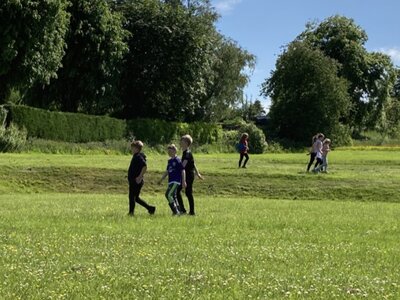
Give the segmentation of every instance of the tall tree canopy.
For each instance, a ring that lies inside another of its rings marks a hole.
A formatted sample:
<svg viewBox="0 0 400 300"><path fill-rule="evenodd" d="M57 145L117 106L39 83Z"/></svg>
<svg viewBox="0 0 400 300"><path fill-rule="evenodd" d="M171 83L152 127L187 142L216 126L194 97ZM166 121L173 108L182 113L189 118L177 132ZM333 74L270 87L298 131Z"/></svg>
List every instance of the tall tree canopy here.
<svg viewBox="0 0 400 300"><path fill-rule="evenodd" d="M231 109L243 101L243 89L247 84L249 80L249 74L245 71L250 71L254 68L255 62L255 57L247 51L241 48L237 43L218 34L217 38L214 44L215 45L212 58L211 69L205 74L206 90L204 95L201 99L201 104L197 111L196 115L205 120L220 120L228 116Z"/></svg>
<svg viewBox="0 0 400 300"><path fill-rule="evenodd" d="M348 84L346 80L337 76L339 65L335 60L325 56L321 50L311 48L307 43L293 41L278 59L276 65L276 69L262 87L262 93L271 98L270 116L272 125L279 137L300 143L307 143L312 135L321 131L334 138L336 143L347 138L340 120L347 116L350 105L350 101L347 91Z"/></svg>
<svg viewBox="0 0 400 300"><path fill-rule="evenodd" d="M234 42L217 33L215 26L217 15L211 7L209 1L193 1L186 3L179 1L137 0L118 1L116 7L125 15L125 27L131 34L128 43L130 52L125 57L121 88L123 104L121 115L125 118L140 117L160 118L170 120L181 120L188 121L205 120L212 121L221 119L225 113L225 109L242 98L243 88L247 84L248 77L242 70L254 64L254 57L246 51L242 49Z"/></svg>
<svg viewBox="0 0 400 300"><path fill-rule="evenodd" d="M320 23L307 23L306 30L299 35L295 40L306 42L314 48L320 50L327 56L339 62L338 75L348 80L349 84L348 92L352 100L351 113L347 122L352 126L354 130L359 132L368 126L373 127L376 123L376 115L379 115L383 106L382 103L389 99L382 97L384 93L379 89L386 89L387 86L393 85L395 73L394 67L387 55L381 54L369 53L365 47L365 43L368 39L366 32L351 19L341 16L336 15L325 20Z"/></svg>
<svg viewBox="0 0 400 300"><path fill-rule="evenodd" d="M128 50L125 40L128 34L122 27L122 21L120 15L111 11L106 0L70 0L68 11L71 16L71 22L66 36L67 48L62 61L63 67L58 70L56 78L51 80L49 85L37 85L30 94L27 100L29 104L42 107L51 107L64 111L75 112L79 111L92 114L102 114L112 112L119 108L120 104L117 89L121 63L124 55Z"/></svg>
<svg viewBox="0 0 400 300"><path fill-rule="evenodd" d="M50 79L56 77L56 73L61 64L61 62L64 52L65 43L64 39L68 26L69 17L66 11L67 1L65 0L44 1L40 0L22 0L18 1L10 0L2 0L0 3L0 103L4 101L9 93L11 88L24 89L31 87L35 82L48 83Z"/></svg>
<svg viewBox="0 0 400 300"><path fill-rule="evenodd" d="M210 10L189 14L187 9L183 6L160 2L159 0L128 0L118 6L125 16L125 27L131 34L128 43L130 52L125 57L121 91L124 106L122 116L128 118L140 116L173 120L182 120L186 118L194 118L195 112L200 105L199 99L206 93L206 84L204 75L210 67L210 60L213 44L209 33L213 31L216 15Z"/></svg>

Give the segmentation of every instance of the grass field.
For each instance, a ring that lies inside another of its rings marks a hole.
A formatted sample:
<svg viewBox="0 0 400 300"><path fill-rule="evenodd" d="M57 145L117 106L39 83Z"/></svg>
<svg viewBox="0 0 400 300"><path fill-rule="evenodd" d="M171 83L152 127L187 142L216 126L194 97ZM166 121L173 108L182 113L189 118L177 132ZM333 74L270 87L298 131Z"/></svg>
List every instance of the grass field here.
<svg viewBox="0 0 400 300"><path fill-rule="evenodd" d="M120 155L82 155L0 154L0 299L282 299L341 299L345 298L400 299L400 149L389 151L333 151L330 155L330 174L308 174L304 172L308 157L304 154L278 154L252 155L248 169L236 169L236 155L196 155L197 165L207 180L195 182L197 217L172 217L163 196L165 186L156 184L166 165L167 156L149 155L149 171L143 193L144 199L157 206L156 216L149 216L140 206L134 219L127 216L127 196L126 171L131 157Z"/></svg>

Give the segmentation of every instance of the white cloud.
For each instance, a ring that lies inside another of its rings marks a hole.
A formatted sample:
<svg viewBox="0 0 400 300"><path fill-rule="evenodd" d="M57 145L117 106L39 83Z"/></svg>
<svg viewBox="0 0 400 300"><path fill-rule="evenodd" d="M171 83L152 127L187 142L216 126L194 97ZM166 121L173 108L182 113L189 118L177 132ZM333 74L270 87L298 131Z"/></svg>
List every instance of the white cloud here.
<svg viewBox="0 0 400 300"><path fill-rule="evenodd" d="M395 65L400 65L400 48L396 47L392 47L394 48L382 48L378 50L378 51L386 54L390 56L392 60Z"/></svg>
<svg viewBox="0 0 400 300"><path fill-rule="evenodd" d="M231 12L237 4L238 4L243 1L241 0L220 0L216 2L214 6L218 13L223 14L225 14Z"/></svg>

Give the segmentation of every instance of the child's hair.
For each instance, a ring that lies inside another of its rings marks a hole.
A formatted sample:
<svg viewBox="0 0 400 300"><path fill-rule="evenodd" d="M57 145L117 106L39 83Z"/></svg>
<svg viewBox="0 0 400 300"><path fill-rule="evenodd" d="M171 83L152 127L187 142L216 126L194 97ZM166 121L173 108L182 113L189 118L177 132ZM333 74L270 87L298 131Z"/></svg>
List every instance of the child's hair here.
<svg viewBox="0 0 400 300"><path fill-rule="evenodd" d="M332 141L328 138L326 138L323 142L323 144L330 144L331 142Z"/></svg>
<svg viewBox="0 0 400 300"><path fill-rule="evenodd" d="M249 134L247 133L243 133L241 137L241 140L243 140L249 137Z"/></svg>
<svg viewBox="0 0 400 300"><path fill-rule="evenodd" d="M142 141L138 140L134 141L132 141L131 146L131 147L135 147L136 148L140 151L141 151L144 145Z"/></svg>
<svg viewBox="0 0 400 300"><path fill-rule="evenodd" d="M323 133L319 133L318 136L318 138L322 138L320 137L324 138L325 137Z"/></svg>
<svg viewBox="0 0 400 300"><path fill-rule="evenodd" d="M173 150L177 151L177 146L176 148L175 144L171 144L169 145L168 145L167 149L169 150Z"/></svg>
<svg viewBox="0 0 400 300"><path fill-rule="evenodd" d="M189 147L193 142L193 141L192 137L188 134L185 134L187 135L183 135L181 138L181 142L182 141L186 142Z"/></svg>

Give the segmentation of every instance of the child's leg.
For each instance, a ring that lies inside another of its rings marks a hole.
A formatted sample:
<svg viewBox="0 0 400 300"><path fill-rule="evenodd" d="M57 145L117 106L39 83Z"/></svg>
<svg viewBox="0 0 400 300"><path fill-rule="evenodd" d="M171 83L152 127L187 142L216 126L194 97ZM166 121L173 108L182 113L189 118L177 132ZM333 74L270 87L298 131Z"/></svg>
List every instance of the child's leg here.
<svg viewBox="0 0 400 300"><path fill-rule="evenodd" d="M240 153L239 166L240 169L241 165L244 155L243 153Z"/></svg>
<svg viewBox="0 0 400 300"><path fill-rule="evenodd" d="M177 190L177 199L179 206L180 210L182 213L186 213L186 210L184 206L181 192L182 191L182 187L180 184Z"/></svg>
<svg viewBox="0 0 400 300"><path fill-rule="evenodd" d="M131 215L135 214L134 213L136 198L139 194L140 192L140 188L138 191L137 185L133 184L129 184L129 214Z"/></svg>
<svg viewBox="0 0 400 300"><path fill-rule="evenodd" d="M174 214L178 214L180 213L179 209L179 205L176 198L177 189L179 185L180 184L174 183L170 183L168 186L168 188L165 195L168 201L170 207L173 213Z"/></svg>
<svg viewBox="0 0 400 300"><path fill-rule="evenodd" d="M322 159L321 158L317 158L317 160L314 166L314 171L319 171L319 169L317 167L320 165L322 165Z"/></svg>
<svg viewBox="0 0 400 300"><path fill-rule="evenodd" d="M246 158L243 165L243 168L245 168L247 163L249 159L249 156L246 152L244 155L245 159Z"/></svg>
<svg viewBox="0 0 400 300"><path fill-rule="evenodd" d="M311 167L311 166L313 163L315 159L316 155L316 153L310 153L310 159L309 163L307 167L307 171L309 171Z"/></svg>
<svg viewBox="0 0 400 300"><path fill-rule="evenodd" d="M151 206L149 205L143 200L139 197L140 195L141 188L143 187L143 183L142 183L138 185L137 186L137 192L135 196L135 202L146 208L148 211Z"/></svg>
<svg viewBox="0 0 400 300"><path fill-rule="evenodd" d="M194 178L188 177L186 181L187 185L185 192L186 195L188 199L189 205L189 213L190 215L194 215L195 214L195 210L193 192L193 186Z"/></svg>

